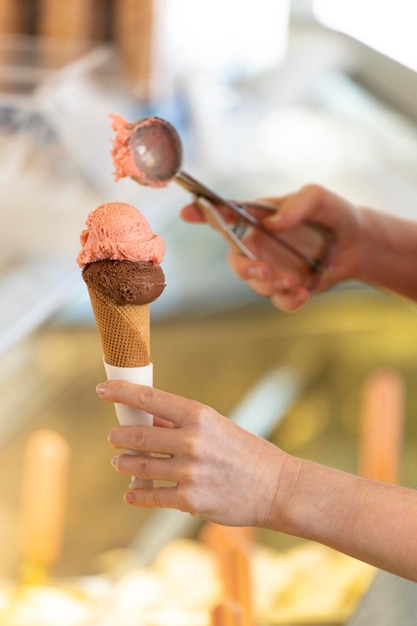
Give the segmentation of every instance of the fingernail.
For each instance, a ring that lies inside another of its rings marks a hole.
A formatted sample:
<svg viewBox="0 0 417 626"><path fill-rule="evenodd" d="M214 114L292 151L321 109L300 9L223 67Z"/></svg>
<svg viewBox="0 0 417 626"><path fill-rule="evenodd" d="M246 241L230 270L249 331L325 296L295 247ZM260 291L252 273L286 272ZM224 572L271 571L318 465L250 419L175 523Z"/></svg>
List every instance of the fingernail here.
<svg viewBox="0 0 417 626"><path fill-rule="evenodd" d="M111 465L114 467L116 467L118 462L119 456L120 455L118 455L114 456L111 460Z"/></svg>
<svg viewBox="0 0 417 626"><path fill-rule="evenodd" d="M96 387L96 393L101 396L103 396L106 394L107 390L107 385L104 381L103 383L99 383Z"/></svg>
<svg viewBox="0 0 417 626"><path fill-rule="evenodd" d="M309 297L309 294L307 290L303 289L297 292L294 297L293 302L294 307L298 308L299 307L307 301Z"/></svg>
<svg viewBox="0 0 417 626"><path fill-rule="evenodd" d="M287 291L291 288L290 287L289 281L285 278L280 278L273 281L273 290L276 291Z"/></svg>
<svg viewBox="0 0 417 626"><path fill-rule="evenodd" d="M265 278L266 277L266 273L264 269L259 267L253 266L252 266L248 268L247 273L247 277L251 279L257 280L261 280Z"/></svg>
<svg viewBox="0 0 417 626"><path fill-rule="evenodd" d="M128 492L124 494L124 501L129 504L133 504L135 501L135 496L133 492Z"/></svg>

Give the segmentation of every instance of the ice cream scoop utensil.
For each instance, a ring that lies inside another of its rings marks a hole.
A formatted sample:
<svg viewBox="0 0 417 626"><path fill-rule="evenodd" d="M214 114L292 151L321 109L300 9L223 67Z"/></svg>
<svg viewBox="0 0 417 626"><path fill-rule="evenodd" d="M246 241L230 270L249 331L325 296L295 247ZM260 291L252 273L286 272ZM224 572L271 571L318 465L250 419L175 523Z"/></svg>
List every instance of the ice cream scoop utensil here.
<svg viewBox="0 0 417 626"><path fill-rule="evenodd" d="M202 196L197 196L195 202L197 207L204 217L206 221L213 229L218 231L226 240L230 244L235 246L247 257L252 260L256 260L256 256L252 252L241 240L239 234L239 226L240 222L233 226L227 223L219 212L212 203Z"/></svg>
<svg viewBox="0 0 417 626"><path fill-rule="evenodd" d="M163 187L173 180L192 194L198 199L204 198L208 202L196 203L212 227L216 228L228 241L234 243L247 256L253 260L255 255L240 241L239 231L241 224L257 229L302 260L313 274L321 274L328 266L334 238L333 234L313 224L307 224L313 229L322 233L324 238L324 251L320 259L312 258L296 247L292 243L269 230L255 217L249 212L250 208L275 211L276 207L267 203L253 202L237 202L226 199L182 170L182 147L181 140L175 128L166 120L156 117L142 119L131 126L130 145L136 167L141 175L134 179L141 184L156 187ZM223 219L217 206L227 207L236 218L238 224L230 225ZM210 208L208 203L213 203Z"/></svg>

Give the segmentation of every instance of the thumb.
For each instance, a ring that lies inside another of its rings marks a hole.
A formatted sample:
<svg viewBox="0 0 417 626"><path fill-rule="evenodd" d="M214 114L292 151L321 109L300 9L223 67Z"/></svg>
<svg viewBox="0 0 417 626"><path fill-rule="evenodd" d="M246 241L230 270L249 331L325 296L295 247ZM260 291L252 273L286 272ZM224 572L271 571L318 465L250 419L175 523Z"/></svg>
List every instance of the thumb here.
<svg viewBox="0 0 417 626"><path fill-rule="evenodd" d="M276 212L266 217L263 221L263 223L269 230L279 232L293 229L296 226L303 222L305 215L305 211L297 196L293 195L280 198L273 198L268 201L278 207Z"/></svg>

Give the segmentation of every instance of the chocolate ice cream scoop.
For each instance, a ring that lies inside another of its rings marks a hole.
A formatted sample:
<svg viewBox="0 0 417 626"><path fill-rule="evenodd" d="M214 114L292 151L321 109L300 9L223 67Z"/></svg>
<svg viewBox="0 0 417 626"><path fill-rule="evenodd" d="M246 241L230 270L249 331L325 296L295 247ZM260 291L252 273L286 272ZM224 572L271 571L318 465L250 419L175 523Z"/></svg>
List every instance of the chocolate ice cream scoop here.
<svg viewBox="0 0 417 626"><path fill-rule="evenodd" d="M159 297L165 288L165 278L161 265L150 262L136 262L106 259L90 263L83 269L82 276L87 285L92 286L118 305L142 305L151 303Z"/></svg>

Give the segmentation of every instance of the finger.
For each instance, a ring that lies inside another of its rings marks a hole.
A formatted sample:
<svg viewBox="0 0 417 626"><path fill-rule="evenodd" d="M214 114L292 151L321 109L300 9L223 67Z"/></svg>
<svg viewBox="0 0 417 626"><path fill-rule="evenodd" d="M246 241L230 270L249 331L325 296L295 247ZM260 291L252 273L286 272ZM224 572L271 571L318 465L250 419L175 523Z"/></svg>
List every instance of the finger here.
<svg viewBox="0 0 417 626"><path fill-rule="evenodd" d="M290 292L300 287L300 279L294 274L287 272L277 272L273 273L267 264L261 261L251 261L239 253L231 250L228 254L229 263L237 277L247 282L249 287L256 293L262 296L270 296L276 292Z"/></svg>
<svg viewBox="0 0 417 626"><path fill-rule="evenodd" d="M197 407L201 407L200 403L156 389L157 388L120 381L115 380L102 382L97 387L97 392L99 396L105 400L110 402L123 404L143 410L148 413L155 415L172 422L176 426L181 426L192 416Z"/></svg>
<svg viewBox="0 0 417 626"><path fill-rule="evenodd" d="M255 217L260 220L273 215L279 210L281 205L285 200L286 195L281 197L259 197L249 200L245 200L243 203L245 209ZM261 205L267 205L264 207ZM275 211L271 210L275 208Z"/></svg>
<svg viewBox="0 0 417 626"><path fill-rule="evenodd" d="M264 226L276 232L280 232L292 229L308 218L312 219L312 214L322 202L321 195L321 187L313 185L306 187L295 193L280 198L269 200L277 206L277 212L271 215L267 215L263 221Z"/></svg>
<svg viewBox="0 0 417 626"><path fill-rule="evenodd" d="M304 221L314 222L316 220L320 221L320 216L325 214L327 219L331 218L332 210L332 206L343 201L335 194L321 186L316 184L311 184L303 187L300 191L286 196L278 200L279 206L277 213L267 217L263 222L266 227L276 231L281 231L293 228Z"/></svg>
<svg viewBox="0 0 417 626"><path fill-rule="evenodd" d="M255 280L266 280L270 274L270 270L267 264L261 261L252 261L245 256L239 251L231 247L227 254L227 260L230 266L237 277L242 280L246 280L250 279Z"/></svg>
<svg viewBox="0 0 417 626"><path fill-rule="evenodd" d="M199 208L197 203L187 205L180 210L180 217L185 221L195 223L202 223L207 221L204 216L203 211ZM235 212L225 205L219 204L213 205L213 207L222 219L229 224L234 224L238 218ZM264 215L266 211L258 212L260 215ZM250 213L255 213L251 209Z"/></svg>
<svg viewBox="0 0 417 626"><path fill-rule="evenodd" d="M258 219L262 219L269 215L270 215L270 210L260 208L256 206L259 203L266 203L278 207L281 200L277 198L271 199L257 199L246 201L242 201L242 204L247 212ZM180 212L180 217L186 221L191 222L201 222L205 221L204 218L195 203L190 203L182 208ZM231 209L226 206L220 205L216 205L216 209L221 213L224 219L232 221L237 217L232 213ZM239 205L239 201L235 202Z"/></svg>
<svg viewBox="0 0 417 626"><path fill-rule="evenodd" d="M168 428L174 428L174 424L169 420L167 420L157 416L153 416L153 426Z"/></svg>
<svg viewBox="0 0 417 626"><path fill-rule="evenodd" d="M199 507L193 502L195 498L186 495L180 486L160 486L162 487L133 489L125 493L124 497L124 501L129 504L137 507L146 508L169 508L176 509L183 512L187 512L196 517L207 518L201 510L206 507Z"/></svg>
<svg viewBox="0 0 417 626"><path fill-rule="evenodd" d="M129 476L134 476L146 480L154 480L165 481L173 483L179 483L183 478L182 465L170 457L164 457L164 458L146 455L121 454L112 458L112 466L118 473Z"/></svg>
<svg viewBox="0 0 417 626"><path fill-rule="evenodd" d="M310 294L308 290L301 287L293 291L285 292L277 292L271 295L271 300L272 304L277 308L283 311L290 312L295 311L299 309L309 300Z"/></svg>
<svg viewBox="0 0 417 626"><path fill-rule="evenodd" d="M124 501L133 506L144 508L175 508L184 511L188 510L185 508L180 508L178 500L178 486L172 486L168 487L164 486L163 487L145 488L129 490L124 496Z"/></svg>
<svg viewBox="0 0 417 626"><path fill-rule="evenodd" d="M182 208L180 212L180 216L184 221L194 223L201 223L205 222L205 220L201 213L195 204L188 204Z"/></svg>
<svg viewBox="0 0 417 626"><path fill-rule="evenodd" d="M269 297L272 295L273 291L271 284L267 281L247 280L248 285L251 290L260 296L265 297Z"/></svg>
<svg viewBox="0 0 417 626"><path fill-rule="evenodd" d="M128 449L143 452L151 452L170 455L178 453L178 439L175 434L175 430L157 427L137 425L127 426L122 426L116 425L110 431L108 437L108 441L115 449Z"/></svg>

